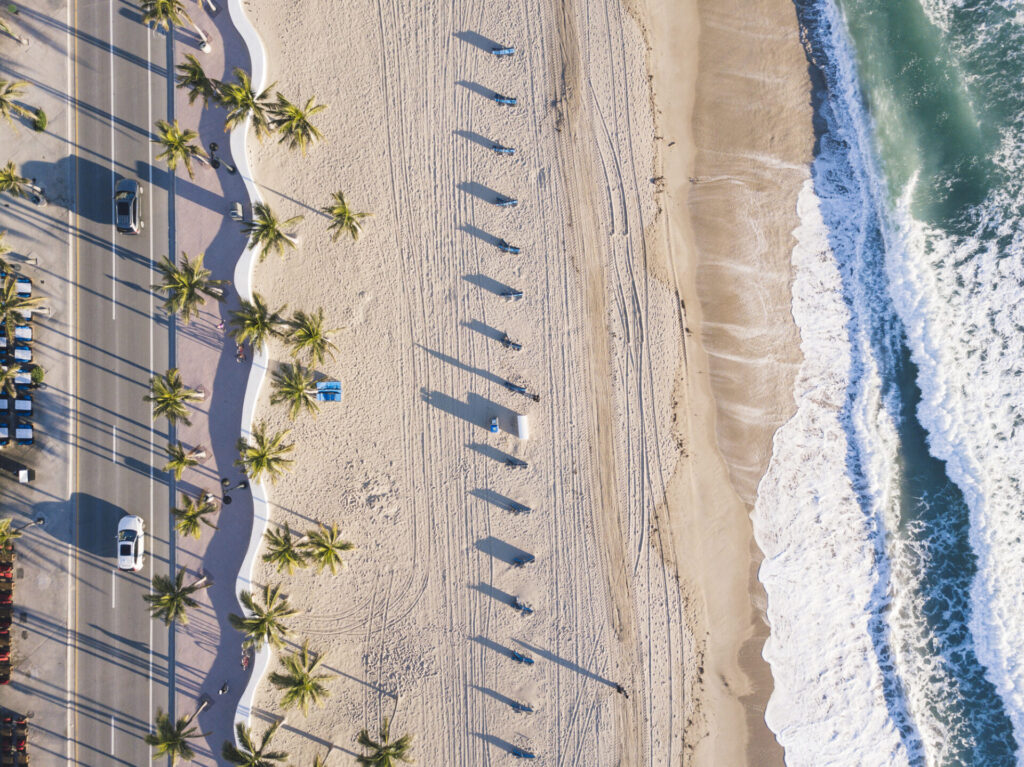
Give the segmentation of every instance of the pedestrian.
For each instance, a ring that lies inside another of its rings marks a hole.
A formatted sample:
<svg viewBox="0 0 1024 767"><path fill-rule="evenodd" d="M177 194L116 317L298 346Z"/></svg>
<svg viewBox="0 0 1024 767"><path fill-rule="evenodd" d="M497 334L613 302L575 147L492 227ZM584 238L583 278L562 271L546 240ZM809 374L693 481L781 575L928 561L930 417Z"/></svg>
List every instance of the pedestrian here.
<svg viewBox="0 0 1024 767"><path fill-rule="evenodd" d="M223 330L225 326L225 324L223 320L221 320L217 325L217 329L219 330Z"/></svg>
<svg viewBox="0 0 1024 767"><path fill-rule="evenodd" d="M226 680L219 690L218 694L222 695L228 692L229 690L229 684Z"/></svg>

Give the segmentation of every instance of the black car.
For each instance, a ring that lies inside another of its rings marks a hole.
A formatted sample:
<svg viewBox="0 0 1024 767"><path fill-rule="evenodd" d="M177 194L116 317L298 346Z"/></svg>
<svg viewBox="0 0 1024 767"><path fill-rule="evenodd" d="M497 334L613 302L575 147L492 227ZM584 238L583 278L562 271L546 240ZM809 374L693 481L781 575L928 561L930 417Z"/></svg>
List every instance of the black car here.
<svg viewBox="0 0 1024 767"><path fill-rule="evenodd" d="M135 181L131 179L122 179L117 183L114 198L114 219L116 228L120 232L130 234L138 234L142 227L140 202L143 191L142 187Z"/></svg>

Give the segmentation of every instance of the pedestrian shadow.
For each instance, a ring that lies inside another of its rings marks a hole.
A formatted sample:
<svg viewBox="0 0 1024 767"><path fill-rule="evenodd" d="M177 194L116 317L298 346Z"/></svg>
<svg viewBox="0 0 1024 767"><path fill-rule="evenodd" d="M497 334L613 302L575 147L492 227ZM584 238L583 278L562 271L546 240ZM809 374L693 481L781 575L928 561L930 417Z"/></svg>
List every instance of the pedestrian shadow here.
<svg viewBox="0 0 1024 767"><path fill-rule="evenodd" d="M498 94L497 92L478 83L462 80L458 80L456 84L492 102Z"/></svg>
<svg viewBox="0 0 1024 767"><path fill-rule="evenodd" d="M478 182L459 182L455 187L460 191L470 196L475 197L489 204L496 204L498 198L506 196L493 189L485 185Z"/></svg>
<svg viewBox="0 0 1024 767"><path fill-rule="evenodd" d="M488 488L477 488L469 492L471 495L476 497L503 510L508 510L514 502L512 499L495 491Z"/></svg>
<svg viewBox="0 0 1024 767"><path fill-rule="evenodd" d="M491 54L493 48L505 47L503 45L477 32L466 30L454 33L453 36L460 40L489 54Z"/></svg>
<svg viewBox="0 0 1024 767"><path fill-rule="evenodd" d="M475 443L471 443L466 446L472 450L486 457L501 463L507 463L511 461L517 462L519 459L509 453L500 450L488 444Z"/></svg>
<svg viewBox="0 0 1024 767"><path fill-rule="evenodd" d="M523 550L493 536L490 536L479 540L474 543L476 549L504 563L511 565L516 558L526 557L530 553Z"/></svg>
<svg viewBox="0 0 1024 767"><path fill-rule="evenodd" d="M481 274L470 274L463 275L463 279L470 284L499 296L503 293L510 292L514 289L510 286L485 275Z"/></svg>
<svg viewBox="0 0 1024 767"><path fill-rule="evenodd" d="M492 689L478 685L472 684L471 687L480 692L507 706L511 707L518 702Z"/></svg>
<svg viewBox="0 0 1024 767"><path fill-rule="evenodd" d="M477 584L469 587L474 590L483 595L491 598L501 603L509 606L513 606L515 600L514 596L497 588L490 584L485 583L481 581Z"/></svg>
<svg viewBox="0 0 1024 767"><path fill-rule="evenodd" d="M492 383L504 385L505 379L481 368L471 366L464 363L452 356L437 350L432 349L415 342L414 346L426 352L432 357L469 373L479 376Z"/></svg>
<svg viewBox="0 0 1024 767"><path fill-rule="evenodd" d="M475 132L466 130L454 130L453 134L465 139L472 143L476 144L489 150L491 150L496 142L481 135Z"/></svg>
<svg viewBox="0 0 1024 767"><path fill-rule="evenodd" d="M470 321L462 323L464 327L479 333L489 339L499 341L503 339L506 334L502 331L478 320L474 319Z"/></svg>
<svg viewBox="0 0 1024 767"><path fill-rule="evenodd" d="M522 748L514 745L496 736L486 733L475 732L474 735L487 743L503 750L509 753Z"/></svg>
<svg viewBox="0 0 1024 767"><path fill-rule="evenodd" d="M459 227L460 230L476 238L481 240L485 243L497 247L501 240L501 238L496 237L473 225L466 224Z"/></svg>
<svg viewBox="0 0 1024 767"><path fill-rule="evenodd" d="M584 677L600 682L612 688L616 687L616 683L610 680L584 668L576 663L556 655L548 651L541 649L521 640L513 639L513 641L529 652L533 656L542 658L557 664Z"/></svg>

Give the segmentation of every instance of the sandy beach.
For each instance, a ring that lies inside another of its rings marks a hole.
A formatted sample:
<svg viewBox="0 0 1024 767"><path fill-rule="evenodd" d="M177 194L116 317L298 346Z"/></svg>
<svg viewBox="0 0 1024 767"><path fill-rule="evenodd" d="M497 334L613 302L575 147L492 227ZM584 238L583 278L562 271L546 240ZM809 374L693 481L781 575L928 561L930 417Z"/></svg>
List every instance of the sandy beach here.
<svg viewBox="0 0 1024 767"><path fill-rule="evenodd" d="M616 0L553 7L528 2L497 10L471 0L449 5L358 0L337 17L326 0L292 5L253 0L246 6L268 49L271 80L296 103L313 96L330 106L317 120L325 136L305 157L268 141L250 146L254 173L265 198L281 216L303 215L299 250L258 266L254 286L273 306L325 311L340 353L317 372L342 381L345 399L293 424L264 398L257 414L275 428L292 428L297 468L271 490L273 522L304 531L319 522L336 523L357 547L339 576L304 570L287 577L260 563L256 583L281 583L301 613L290 623L337 675L326 707L289 715L277 742L300 762L332 746L351 754L357 730L393 715L395 731L413 733L418 764L487 764L519 745L553 762L601 765L781 764L781 753L762 720L771 680L759 653L765 629L756 600L756 558L747 515L776 428L789 414L796 338L788 310L788 264L796 194L811 147L805 65L791 5L764 0L755 14L738 2L622 5ZM357 210L374 211L363 240L332 242L319 209L339 189ZM257 717L278 717L278 693L265 683L256 700ZM503 381L517 380L541 395L539 403L509 391ZM530 418L530 441L514 436L518 413ZM496 43L517 47L509 61L489 54ZM520 550L537 556L527 569L510 565ZM512 211L493 205L498 194L520 199ZM511 649L535 657L532 668L512 662ZM518 98L515 108L495 105L494 91ZM515 597L535 607L525 618L509 606ZM505 302L499 294L512 287L524 291L523 301ZM516 148L514 158L493 154L492 141ZM519 256L499 252L498 237L522 248ZM505 332L524 346L516 353L498 343ZM512 701L530 703L537 713L516 715ZM530 464L520 471L504 465L509 455ZM512 515L509 502L525 504L533 513Z"/></svg>

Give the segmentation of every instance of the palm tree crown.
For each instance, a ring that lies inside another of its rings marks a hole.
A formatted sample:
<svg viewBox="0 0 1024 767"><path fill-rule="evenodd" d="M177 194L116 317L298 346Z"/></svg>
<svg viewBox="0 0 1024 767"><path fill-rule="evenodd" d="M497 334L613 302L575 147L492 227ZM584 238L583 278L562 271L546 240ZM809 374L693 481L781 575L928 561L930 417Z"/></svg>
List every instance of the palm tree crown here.
<svg viewBox="0 0 1024 767"><path fill-rule="evenodd" d="M20 176L13 161L9 161L6 166L0 169L0 192L7 192L16 197L29 198L35 195L43 202L42 190L31 182L28 178Z"/></svg>
<svg viewBox="0 0 1024 767"><path fill-rule="evenodd" d="M280 531L268 530L263 534L266 541L266 549L262 557L263 561L275 564L278 572L286 571L289 575L293 574L296 567L303 568L307 565L305 554L299 547L303 542L294 540L289 526L286 523Z"/></svg>
<svg viewBox="0 0 1024 767"><path fill-rule="evenodd" d="M286 304L271 312L260 294L254 292L252 302L242 299L240 310L232 311L230 321L232 328L232 335L238 344L249 343L255 349L260 349L269 338L280 336L284 321L282 314L286 308Z"/></svg>
<svg viewBox="0 0 1024 767"><path fill-rule="evenodd" d="M209 48L207 37L196 25L180 0L140 0L140 7L143 12L142 22L148 26L161 28L166 32L170 32L172 28L183 26L183 22L187 22L201 39L203 50L208 52Z"/></svg>
<svg viewBox="0 0 1024 767"><path fill-rule="evenodd" d="M259 141L270 134L269 114L273 107L268 94L275 84L272 84L258 94L254 91L249 74L243 69L236 67L232 70L237 82L223 82L219 89L219 100L228 111L225 123L225 130L229 130L243 123L247 118L251 117L253 127Z"/></svg>
<svg viewBox="0 0 1024 767"><path fill-rule="evenodd" d="M18 288L15 278L8 273L0 287L0 323L3 324L9 347L13 344L15 327L25 323L30 316L32 311L42 303L42 298L35 296L26 297L18 294Z"/></svg>
<svg viewBox="0 0 1024 767"><path fill-rule="evenodd" d="M272 725L263 735L258 744L250 728L241 722L236 723L236 738L240 747L229 741L225 741L222 747L222 757L231 764L247 767L273 767L273 763L280 763L287 760L288 754L283 751L269 751L269 744L281 723L280 719Z"/></svg>
<svg viewBox="0 0 1024 767"><path fill-rule="evenodd" d="M291 607L286 597L280 595L280 585L273 587L268 585L263 588L262 606L250 591L243 591L240 595L240 601L249 614L245 616L229 614L229 623L244 635L243 646L260 650L266 643L278 649L283 646L285 638L292 633L282 622L285 618L293 616L299 612Z"/></svg>
<svg viewBox="0 0 1024 767"><path fill-rule="evenodd" d="M32 112L28 109L16 103L15 100L21 98L28 83L24 81L9 81L0 79L0 113L7 121L13 125L12 112L24 116L31 116Z"/></svg>
<svg viewBox="0 0 1024 767"><path fill-rule="evenodd" d="M4 548L14 540L22 535L21 530L12 527L13 520L10 518L5 518L0 521L0 548Z"/></svg>
<svg viewBox="0 0 1024 767"><path fill-rule="evenodd" d="M6 393L9 397L16 398L18 394L17 383L17 379L18 375L21 371L20 366L15 365L9 366L0 366L0 391Z"/></svg>
<svg viewBox="0 0 1024 767"><path fill-rule="evenodd" d="M183 567L178 572L174 579L162 574L154 575L152 581L153 594L144 594L143 598L149 603L152 617L161 619L167 626L176 621L185 626L188 622L186 610L198 605L192 594L211 585L205 578L186 586L183 582L186 572Z"/></svg>
<svg viewBox="0 0 1024 767"><path fill-rule="evenodd" d="M183 251L181 268L177 266L165 255L157 263L157 268L161 272L163 281L159 284L152 285L153 289L166 295L163 306L168 313L179 313L186 325L199 314L200 309L206 302L204 295L223 302L225 300L222 286L227 284L228 280L210 279L211 272L203 266L204 254L200 252L192 261Z"/></svg>
<svg viewBox="0 0 1024 767"><path fill-rule="evenodd" d="M190 178L195 178L192 163L193 158L208 165L206 151L199 145L195 143L198 133L192 129L181 130L176 119L172 124L162 119L155 122L159 134L151 141L160 145L164 148L160 154L156 155L156 159L164 160L171 171L175 171L179 161L184 162Z"/></svg>
<svg viewBox="0 0 1024 767"><path fill-rule="evenodd" d="M218 505L211 495L201 490L199 498L194 498L182 493L183 506L179 508L175 508L171 510L175 518L175 528L179 534L199 539L201 535L201 524L204 524L216 530L216 525L209 521L206 517L218 511Z"/></svg>
<svg viewBox="0 0 1024 767"><path fill-rule="evenodd" d="M241 457L234 464L241 466L247 475L254 481L259 481L265 473L273 483L290 467L294 460L283 457L294 449L294 444L283 442L290 430L281 431L271 435L266 434L266 424L261 422L253 427L249 440L241 437L236 444Z"/></svg>
<svg viewBox="0 0 1024 767"><path fill-rule="evenodd" d="M327 356L333 358L337 348L330 338L338 329L324 329L324 314L322 308L318 308L316 312L308 313L301 311L296 311L289 322L290 328L287 338L289 344L292 348L292 357L297 357L301 354L305 354L313 364L323 364Z"/></svg>
<svg viewBox="0 0 1024 767"><path fill-rule="evenodd" d="M353 240L358 240L362 230L360 219L374 215L373 213L352 211L348 205L342 192L338 191L332 194L332 203L321 209L331 220L329 228L332 232L332 236L335 241L342 235L346 233L350 234Z"/></svg>
<svg viewBox="0 0 1024 767"><path fill-rule="evenodd" d="M170 756L172 766L180 759L187 761L193 760L195 754L188 742L189 738L204 737L210 733L199 733L197 728L191 726L192 717L181 717L173 724L169 715L159 708L155 720L154 732L145 734L144 740L149 745L155 747L154 758Z"/></svg>
<svg viewBox="0 0 1024 767"><path fill-rule="evenodd" d="M288 142L289 148L293 149L298 147L304 156L308 144L315 140L322 138L322 133L308 120L311 116L325 109L326 105L314 105L314 98L310 98L302 108L291 103L278 91L276 97L276 102L272 110L271 126L281 134L279 143Z"/></svg>
<svg viewBox="0 0 1024 767"><path fill-rule="evenodd" d="M196 389L185 386L177 368L172 368L167 370L165 374L156 376L151 379L151 392L143 397L146 401L154 402L153 411L153 419L164 416L173 424L179 420L187 425L191 423L187 416L187 403L205 400L205 394Z"/></svg>
<svg viewBox="0 0 1024 767"><path fill-rule="evenodd" d="M197 58L192 54L186 54L185 61L175 66L179 74L175 76L176 87L189 89L189 104L193 103L198 98L202 98L203 108L207 107L210 99L217 100L219 87L219 83L207 76Z"/></svg>
<svg viewBox="0 0 1024 767"><path fill-rule="evenodd" d="M356 756L356 761L364 767L394 767L398 761L409 763L413 761L408 755L411 748L412 735L406 734L394 742L390 742L390 735L389 720L385 718L381 726L379 735L381 742L374 741L370 736L367 729L361 730L357 737L357 743L364 748L370 750L371 754Z"/></svg>
<svg viewBox="0 0 1024 767"><path fill-rule="evenodd" d="M310 556L317 565L318 572L326 567L330 569L332 574L336 574L339 567L345 567L341 553L355 549L355 545L341 538L336 524L328 528L321 524L317 530L307 533L305 546L310 552Z"/></svg>
<svg viewBox="0 0 1024 767"><path fill-rule="evenodd" d="M283 364L272 374L272 382L273 392L270 399L271 404L286 403L289 407L289 416L293 421L303 409L315 414L319 411L319 406L315 396L315 382L313 376L299 365Z"/></svg>
<svg viewBox="0 0 1024 767"><path fill-rule="evenodd" d="M259 202L254 205L254 218L250 221L244 221L242 225L243 230L250 238L249 247L259 247L261 262L270 251L276 251L280 257L284 256L286 246L294 249L296 244L293 238L285 233L284 229L295 225L303 219L301 215L280 221L269 206L265 203Z"/></svg>
<svg viewBox="0 0 1024 767"><path fill-rule="evenodd" d="M186 450L180 441L174 444L169 444L164 448L169 460L163 468L164 471L173 472L176 480L180 480L185 470L198 465L202 459L206 457L206 450L201 446Z"/></svg>
<svg viewBox="0 0 1024 767"><path fill-rule="evenodd" d="M314 657L309 651L307 642L303 642L301 649L280 659L284 670L271 674L270 681L276 688L285 690L281 702L282 709L288 709L297 705L301 707L304 714L308 713L309 704L319 705L330 694L324 682L335 677L333 675L315 674L323 660L322 656Z"/></svg>

